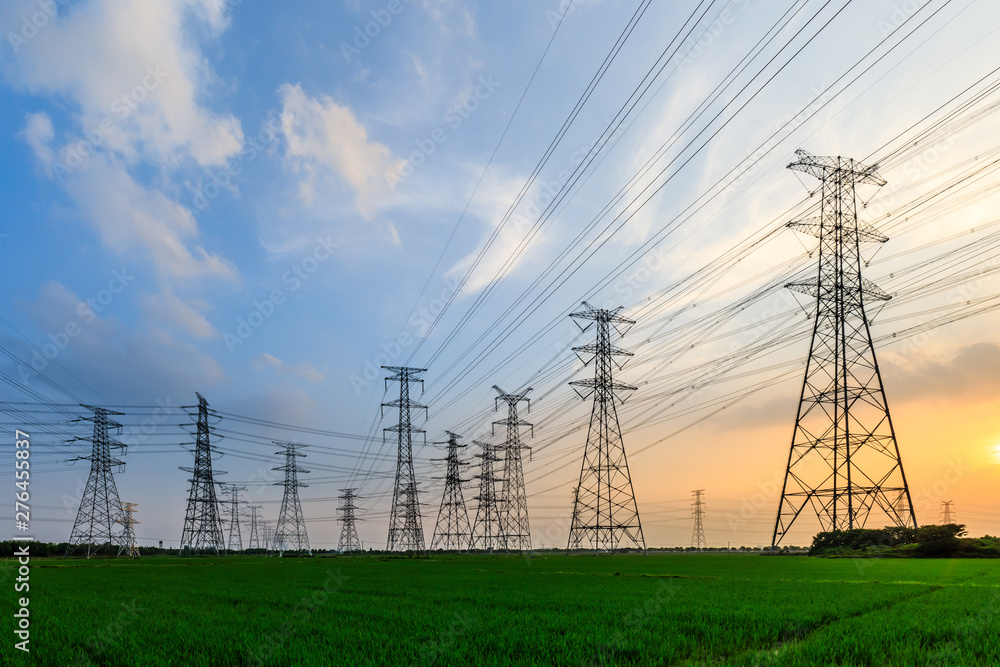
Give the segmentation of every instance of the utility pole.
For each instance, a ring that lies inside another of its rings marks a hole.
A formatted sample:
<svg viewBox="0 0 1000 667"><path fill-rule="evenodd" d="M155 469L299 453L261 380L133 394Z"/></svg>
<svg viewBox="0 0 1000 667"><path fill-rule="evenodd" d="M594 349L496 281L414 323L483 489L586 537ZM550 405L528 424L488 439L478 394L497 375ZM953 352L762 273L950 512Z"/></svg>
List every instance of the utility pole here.
<svg viewBox="0 0 1000 667"><path fill-rule="evenodd" d="M134 526L141 523L134 518L134 514L138 505L137 503L122 503L123 510L120 522L124 527L121 542L118 553L119 557L123 552L127 552L127 558L139 558L140 554L138 549Z"/></svg>
<svg viewBox="0 0 1000 667"><path fill-rule="evenodd" d="M898 526L917 527L917 523L889 411L865 309L865 302L886 301L892 297L862 276L861 242L887 242L887 237L858 219L856 184L886 185L875 166L867 166L848 158L815 156L801 150L788 168L814 176L821 181L820 216L789 223L789 228L818 237L820 250L816 279L785 286L816 298L812 339L771 546L775 549L805 509L815 511L822 531L864 528L872 511Z"/></svg>
<svg viewBox="0 0 1000 667"><path fill-rule="evenodd" d="M230 523L229 538L228 542L230 551L242 551L243 547L240 524L239 507L241 502L239 498L239 491L245 491L248 487L240 487L229 485L225 485L224 492L230 493L230 506L229 510L230 518Z"/></svg>
<svg viewBox="0 0 1000 667"><path fill-rule="evenodd" d="M507 393L494 384L493 389L499 394L495 399L495 410L499 410L499 402L503 401L507 404L508 414L506 419L493 422L494 434L497 424L506 427L506 439L503 447L505 454L502 493L499 505L501 518L501 544L505 550L530 551L531 543L526 493L524 483L521 451L529 448L521 442L520 427L525 426L531 428L533 438L533 425L519 418L517 405L522 401L526 402L530 412L530 401L525 397L531 390L530 387L516 394Z"/></svg>
<svg viewBox="0 0 1000 667"><path fill-rule="evenodd" d="M941 501L942 511L942 525L948 525L956 523L952 511L953 501Z"/></svg>
<svg viewBox="0 0 1000 667"><path fill-rule="evenodd" d="M699 550L703 550L707 547L703 524L704 501L702 500L704 489L693 491L694 501L692 505L693 510L694 524L691 546Z"/></svg>
<svg viewBox="0 0 1000 667"><path fill-rule="evenodd" d="M423 379L419 377L427 369L382 366L393 375L385 378L386 390L390 381L400 382L400 399L382 404L382 415L386 407L399 409L398 425L384 429L384 433L395 432L397 439L397 465L386 550L393 551L425 551L417 483L414 472L412 454L412 433L425 433L412 425L410 409L424 409L426 416L427 407L409 399L410 384L419 382L423 389Z"/></svg>
<svg viewBox="0 0 1000 667"><path fill-rule="evenodd" d="M274 454L285 454L285 465L273 468L273 470L285 472L285 481L273 484L284 487L284 492L274 537L274 548L281 556L285 550L311 553L305 522L298 493L299 488L308 487L308 485L298 481L298 474L311 472L297 465L296 458L306 456L298 451L308 445L275 441L274 443L283 449Z"/></svg>
<svg viewBox="0 0 1000 667"><path fill-rule="evenodd" d="M596 552L605 551L613 552L621 547L623 542L645 552L646 547L628 466L627 459L615 403L624 402L626 392L635 391L635 387L615 381L613 376L615 366L620 371L625 362L618 363L618 358L630 359L632 353L613 345L611 339L612 328L621 338L635 322L620 315L621 307L609 310L595 308L584 301L582 310L571 315L584 332L596 323L596 343L572 348L586 366L593 360L595 368L594 378L569 383L582 399L594 395L589 429L575 498L567 549L579 549L586 544ZM580 320L590 321L585 327Z"/></svg>
<svg viewBox="0 0 1000 667"><path fill-rule="evenodd" d="M117 450L125 454L126 446L109 435L110 429L115 429L118 434L121 430L121 424L109 419L109 415L119 415L124 414L97 407L83 406L93 412L93 416L74 420L76 422L89 421L93 422L93 435L89 438L74 438L70 441L87 441L92 444L90 456L71 458L70 462L87 459L91 464L90 471L70 537L67 549L67 556L77 547L85 547L87 559L105 549L110 550L117 539L113 526L121 518L122 507L111 468L117 467L120 473L124 468L125 462L113 455L111 450Z"/></svg>
<svg viewBox="0 0 1000 667"><path fill-rule="evenodd" d="M341 513L341 520L343 524L337 550L343 553L361 550L361 544L355 525L357 520L355 512L359 509L354 504L357 488L340 489L341 493L340 497L341 503L337 510Z"/></svg>
<svg viewBox="0 0 1000 667"><path fill-rule="evenodd" d="M195 464L193 468L181 467L181 470L191 473L189 497L179 552L183 553L185 549L193 551L214 551L217 555L225 552L225 544L222 519L216 492L214 476L226 473L212 470L212 457L216 450L210 441L211 436L215 435L214 426L209 420L219 420L217 413L209 408L206 400L197 392L198 406L187 406L188 411L197 409L197 413L188 413L197 420L192 424L184 424L195 427Z"/></svg>
<svg viewBox="0 0 1000 667"><path fill-rule="evenodd" d="M467 480L461 478L461 469L469 464L459 459L459 449L466 446L458 444L458 435L449 431L448 449L446 457L447 467L444 490L437 520L432 538L431 549L460 550L467 548L471 537L471 528L461 486Z"/></svg>
<svg viewBox="0 0 1000 667"><path fill-rule="evenodd" d="M481 550L492 553L496 549L501 547L500 538L502 531L502 521L499 496L497 486L503 481L495 474L495 466L500 460L496 454L496 445L483 441L474 441L480 448L480 474L475 477L479 480L479 494L476 498L478 504L476 516L469 545L470 550Z"/></svg>

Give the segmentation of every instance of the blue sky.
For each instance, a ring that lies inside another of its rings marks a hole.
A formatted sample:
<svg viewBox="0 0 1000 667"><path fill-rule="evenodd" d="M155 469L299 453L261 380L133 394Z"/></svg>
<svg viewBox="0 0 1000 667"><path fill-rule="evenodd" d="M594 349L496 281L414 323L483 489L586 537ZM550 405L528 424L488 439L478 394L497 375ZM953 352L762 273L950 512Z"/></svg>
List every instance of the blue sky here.
<svg viewBox="0 0 1000 667"><path fill-rule="evenodd" d="M796 149L861 158L995 68L999 9L986 2L881 2L851 3L735 1L714 3L666 69L538 236L528 234L550 195L559 190L698 3L653 2L475 271L470 267L640 3L605 1L474 3L448 1L255 3L214 0L63 1L50 17L36 0L8 0L0 9L4 38L0 84L4 266L2 346L69 393L31 377L24 383L60 404L191 405L197 390L222 411L358 435L375 434L393 418L377 419L384 384L365 370L385 364L427 365L428 440L439 441L445 429L481 436L492 419L492 383L509 391L533 385L536 440L526 471L536 543L557 544L585 434L566 435L567 426L587 424L584 402L560 410L573 393L563 382L586 372L566 348L578 333L567 315L584 299L629 310L718 256L766 222L809 205L808 191L786 167ZM720 418L649 449L634 465L640 508L649 503L651 544L686 544L688 488L709 488L709 541L766 542L769 508L742 534L723 518L742 507L784 463L799 379L792 379L741 402L742 420ZM947 392L907 392L914 377L954 377L961 387L996 388L981 371L997 361L994 315L986 315L942 329L885 380L891 401L896 387L913 434L928 401L944 402L942 415L969 407ZM375 546L384 540L392 451L375 440L373 460L317 448L306 460L324 480L302 491L314 544L331 547L338 533L332 496L348 482L369 498L362 538ZM142 454L142 448L179 439L178 410L148 440L134 439L119 485L123 499L138 502L146 540L178 541L186 496L185 452ZM567 266L560 254L661 144L675 136L677 159L663 176L642 181L665 186L613 236L584 231L583 241L594 253L494 347L488 328L541 294L534 282L546 268ZM900 186L881 201L894 212L947 170L992 147L998 123L990 115L941 139L933 158L922 152L884 174ZM781 71L773 64L729 108L718 100L701 123L685 129L683 122L790 6L798 11L770 48L790 38L798 53ZM776 282L811 250L790 231L717 284L705 299L720 308L763 275ZM62 497L86 475L85 463L66 468L56 452L39 455L40 536L58 541L70 532ZM751 154L764 156L753 171L695 213L640 263L596 290L603 278ZM892 250L920 253L991 216L989 199L978 199L908 232ZM916 482L931 488L960 456L978 456L1000 439L1000 424L977 421L958 454L913 454ZM841 74L919 9L921 18L940 12L843 93ZM437 508L440 449L419 447L416 459L425 490L425 531L429 538ZM254 458L220 461L233 481L253 480L275 449L258 441L230 445ZM694 418L684 413L630 436L627 420L644 418L649 406L622 416L630 449L651 444ZM997 530L973 511L997 476L994 464L964 478L970 524ZM273 521L280 491L258 484L250 493ZM310 444L358 451L363 441L301 437ZM872 263L873 280L894 276L893 263ZM650 313L647 334L671 317L667 308ZM689 353L688 366L718 356L708 347ZM635 371L653 376L664 368L654 355ZM291 438L276 428L253 431L258 440ZM809 346L804 336L783 359L804 358ZM939 305L930 297L900 311L918 313ZM517 262L505 263L521 242L529 246ZM35 400L10 386L7 400ZM963 353L987 360L959 368ZM726 465L702 445L716 441ZM697 401L733 389L719 384ZM455 297L432 330L437 311ZM633 333L622 346L644 343Z"/></svg>

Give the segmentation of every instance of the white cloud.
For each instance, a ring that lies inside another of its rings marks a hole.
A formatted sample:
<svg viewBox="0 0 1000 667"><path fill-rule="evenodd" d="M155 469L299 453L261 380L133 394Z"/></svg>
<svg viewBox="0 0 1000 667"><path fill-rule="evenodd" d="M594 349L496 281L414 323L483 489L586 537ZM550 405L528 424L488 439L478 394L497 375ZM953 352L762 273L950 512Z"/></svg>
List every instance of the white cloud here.
<svg viewBox="0 0 1000 667"><path fill-rule="evenodd" d="M296 366L290 366L280 359L268 353L262 353L253 358L253 362L256 368L270 368L281 373L288 373L315 382L323 381L324 376L309 362Z"/></svg>
<svg viewBox="0 0 1000 667"><path fill-rule="evenodd" d="M397 171L403 161L394 158L386 146L369 140L366 128L360 123L351 109L326 96L315 98L307 96L299 85L284 84L279 90L282 106L282 127L287 144L286 157L292 170L303 175L298 188L300 196L308 206L315 200L317 189L338 186L345 182L356 194L357 206L364 215L368 216L377 197L390 191L384 174Z"/></svg>
<svg viewBox="0 0 1000 667"><path fill-rule="evenodd" d="M146 295L143 300L145 308L150 318L184 330L197 338L211 338L216 337L218 333L201 312L190 304L179 298L168 289L157 295ZM197 302L201 309L206 309L210 306L203 302Z"/></svg>
<svg viewBox="0 0 1000 667"><path fill-rule="evenodd" d="M43 113L28 114L24 129L21 134L38 159L45 166L47 171L51 173L51 167L54 156L54 151L50 145L54 138L54 128L49 114Z"/></svg>

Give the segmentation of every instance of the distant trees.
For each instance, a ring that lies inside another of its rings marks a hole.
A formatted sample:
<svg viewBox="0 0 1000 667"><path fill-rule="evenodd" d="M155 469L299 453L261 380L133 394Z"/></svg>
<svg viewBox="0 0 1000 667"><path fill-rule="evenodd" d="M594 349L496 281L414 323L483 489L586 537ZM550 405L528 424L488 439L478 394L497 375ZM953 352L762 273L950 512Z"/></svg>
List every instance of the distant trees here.
<svg viewBox="0 0 1000 667"><path fill-rule="evenodd" d="M948 524L944 525L926 525L915 529L895 526L878 529L861 529L821 532L815 536L809 551L810 556L865 556L942 558L963 557L1000 557L1000 540L988 536L981 538L966 538L967 530L964 524Z"/></svg>

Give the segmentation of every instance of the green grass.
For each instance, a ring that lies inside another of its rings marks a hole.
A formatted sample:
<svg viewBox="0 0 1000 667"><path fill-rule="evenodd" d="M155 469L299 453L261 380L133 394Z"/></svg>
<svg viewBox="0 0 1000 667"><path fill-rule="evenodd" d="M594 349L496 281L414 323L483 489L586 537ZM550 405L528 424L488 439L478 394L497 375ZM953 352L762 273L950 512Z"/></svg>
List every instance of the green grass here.
<svg viewBox="0 0 1000 667"><path fill-rule="evenodd" d="M31 570L32 654L29 660L13 647L12 633L0 650L2 664L75 665L353 665L376 664L407 665L1000 665L1000 562L980 560L835 560L788 557L671 554L667 555L599 557L585 556L445 556L422 559L363 557L288 559L241 557L193 559L159 557L130 561L34 559Z"/></svg>

